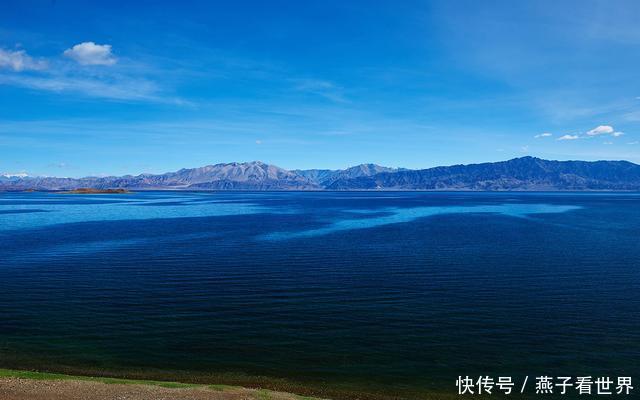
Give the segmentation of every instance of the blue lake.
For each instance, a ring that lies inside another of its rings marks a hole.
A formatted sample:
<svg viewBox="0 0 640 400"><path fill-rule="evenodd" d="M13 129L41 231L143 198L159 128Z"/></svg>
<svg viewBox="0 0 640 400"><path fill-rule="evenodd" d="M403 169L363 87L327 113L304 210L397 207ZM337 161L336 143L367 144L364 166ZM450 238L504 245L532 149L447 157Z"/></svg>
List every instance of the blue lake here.
<svg viewBox="0 0 640 400"><path fill-rule="evenodd" d="M268 192L146 192L123 195L71 195L44 193L0 193L0 366L71 371L117 371L213 377L241 383L268 379L302 384L333 396L354 392L418 397L425 392L456 393L455 381L458 375L630 376L640 378L640 194L582 193Z"/></svg>

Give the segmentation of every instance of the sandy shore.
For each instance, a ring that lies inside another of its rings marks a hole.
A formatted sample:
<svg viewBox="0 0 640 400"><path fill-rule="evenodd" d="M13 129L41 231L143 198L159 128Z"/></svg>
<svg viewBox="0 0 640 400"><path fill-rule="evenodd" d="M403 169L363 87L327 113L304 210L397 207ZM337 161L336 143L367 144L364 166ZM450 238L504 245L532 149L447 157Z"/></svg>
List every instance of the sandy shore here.
<svg viewBox="0 0 640 400"><path fill-rule="evenodd" d="M97 381L67 379L63 380L52 380L30 379L11 377L1 377L0 382L0 400L142 400L293 400L312 399L291 394L257 389L251 389L227 386L215 386L199 385L192 387L180 387L174 388L148 384L130 384L97 382Z"/></svg>

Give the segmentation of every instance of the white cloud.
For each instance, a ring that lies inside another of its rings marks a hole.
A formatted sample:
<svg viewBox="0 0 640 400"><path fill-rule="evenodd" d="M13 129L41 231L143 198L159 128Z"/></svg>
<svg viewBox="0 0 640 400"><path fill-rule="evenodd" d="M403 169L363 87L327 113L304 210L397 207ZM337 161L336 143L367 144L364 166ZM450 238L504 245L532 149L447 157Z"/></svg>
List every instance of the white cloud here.
<svg viewBox="0 0 640 400"><path fill-rule="evenodd" d="M612 145L613 143L614 142L610 142L606 141L608 142L603 142L604 145Z"/></svg>
<svg viewBox="0 0 640 400"><path fill-rule="evenodd" d="M534 136L534 138L539 138L550 137L554 135L552 133L544 132L546 133L542 133Z"/></svg>
<svg viewBox="0 0 640 400"><path fill-rule="evenodd" d="M568 140L575 140L579 139L579 136L577 135L564 135L557 139L557 140L561 141Z"/></svg>
<svg viewBox="0 0 640 400"><path fill-rule="evenodd" d="M13 51L9 50L0 49L0 68L5 67L17 72L25 70L41 70L47 67L46 61L42 60L37 60L28 55L25 50L17 50Z"/></svg>
<svg viewBox="0 0 640 400"><path fill-rule="evenodd" d="M590 130L586 132L586 135L590 136L594 136L606 134L613 134L615 129L611 126L607 125L600 125L595 128Z"/></svg>
<svg viewBox="0 0 640 400"><path fill-rule="evenodd" d="M627 143L629 145L636 145L640 143L640 142L636 141L631 142Z"/></svg>
<svg viewBox="0 0 640 400"><path fill-rule="evenodd" d="M619 131L615 131L615 130L612 126L608 125L600 125L595 128L590 130L585 133L586 137L593 137L601 135L610 135L613 137L619 137L624 135L624 133Z"/></svg>
<svg viewBox="0 0 640 400"><path fill-rule="evenodd" d="M526 145L521 147L521 151L526 153L527 152L529 151L529 147L530 146Z"/></svg>
<svg viewBox="0 0 640 400"><path fill-rule="evenodd" d="M103 45L99 45L92 42L84 42L74 46L71 48L64 51L64 55L76 61L82 65L114 65L118 60L112 55L112 46L107 44Z"/></svg>

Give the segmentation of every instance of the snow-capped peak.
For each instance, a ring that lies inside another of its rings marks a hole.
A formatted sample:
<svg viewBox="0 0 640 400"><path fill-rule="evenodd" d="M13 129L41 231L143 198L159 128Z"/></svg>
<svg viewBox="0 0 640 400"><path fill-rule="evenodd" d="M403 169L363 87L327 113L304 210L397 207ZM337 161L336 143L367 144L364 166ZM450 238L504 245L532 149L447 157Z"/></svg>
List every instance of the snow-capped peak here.
<svg viewBox="0 0 640 400"><path fill-rule="evenodd" d="M5 173L1 175L2 177L9 178L24 178L30 176L26 173L22 172L18 173Z"/></svg>

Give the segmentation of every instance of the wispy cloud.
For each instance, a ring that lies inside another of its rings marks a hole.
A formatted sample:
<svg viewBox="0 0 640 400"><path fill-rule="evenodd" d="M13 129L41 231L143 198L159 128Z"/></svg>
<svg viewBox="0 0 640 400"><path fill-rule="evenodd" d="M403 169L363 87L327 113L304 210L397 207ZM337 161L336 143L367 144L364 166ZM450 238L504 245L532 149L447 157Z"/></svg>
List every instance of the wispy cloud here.
<svg viewBox="0 0 640 400"><path fill-rule="evenodd" d="M27 54L25 50L5 50L0 47L0 68L7 68L17 72L28 70L43 70L48 66L47 62L41 59L35 59Z"/></svg>
<svg viewBox="0 0 640 400"><path fill-rule="evenodd" d="M74 60L82 65L114 65L118 60L112 55L112 46L107 44L101 45L96 44L93 42L82 42L84 43L77 44L70 48L64 51L64 55Z"/></svg>
<svg viewBox="0 0 640 400"><path fill-rule="evenodd" d="M345 97L343 93L343 88L329 81L313 79L299 79L295 81L294 90L308 93L320 96L337 103L348 103L349 101Z"/></svg>
<svg viewBox="0 0 640 400"><path fill-rule="evenodd" d="M640 121L640 111L630 111L632 112L625 113L623 116L624 119L631 122L636 122Z"/></svg>
<svg viewBox="0 0 640 400"><path fill-rule="evenodd" d="M51 163L47 166L52 167L63 169L64 168L68 168L69 166L67 163L63 162L54 162L56 163Z"/></svg>
<svg viewBox="0 0 640 400"><path fill-rule="evenodd" d="M28 55L25 50L8 51L0 49L0 68L5 67L8 71L0 72L0 85L9 85L34 90L44 91L62 94L66 93L96 98L120 101L143 101L184 105L190 102L171 95L154 77L160 73L156 70L139 63L129 62L117 65L110 45L98 45L92 42L84 42L74 46L63 53L65 57L76 62L65 61L64 58L36 59ZM96 66L111 66L96 72Z"/></svg>
<svg viewBox="0 0 640 400"><path fill-rule="evenodd" d="M41 76L11 75L0 75L0 84L16 86L30 89L47 91L60 93L65 92L75 93L92 97L116 100L144 100L158 102L165 102L181 104L183 100L160 96L160 91L155 83L141 78L135 79L119 76L96 78L94 77L54 73Z"/></svg>
<svg viewBox="0 0 640 400"><path fill-rule="evenodd" d="M534 136L534 138L542 138L554 136L553 135L552 133L544 132L546 133L542 133Z"/></svg>

